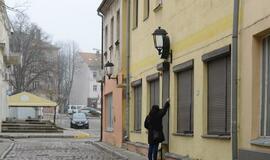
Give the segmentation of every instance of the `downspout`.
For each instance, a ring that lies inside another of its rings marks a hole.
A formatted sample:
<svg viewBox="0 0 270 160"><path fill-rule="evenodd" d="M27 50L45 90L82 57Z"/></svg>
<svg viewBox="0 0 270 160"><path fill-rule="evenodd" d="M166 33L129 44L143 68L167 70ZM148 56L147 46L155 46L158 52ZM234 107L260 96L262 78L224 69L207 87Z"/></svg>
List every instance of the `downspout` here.
<svg viewBox="0 0 270 160"><path fill-rule="evenodd" d="M237 93L238 81L237 83L238 77L238 35L239 9L239 0L234 0L233 22L232 44L231 69L232 67L232 89L231 94L232 98L231 100L232 104L231 109L232 113L231 117L232 119L231 123L232 127L232 160L238 160L238 133L237 129L238 124L237 119L238 112L237 111Z"/></svg>
<svg viewBox="0 0 270 160"><path fill-rule="evenodd" d="M126 45L126 67L127 71L126 86L126 135L125 140L129 140L129 133L130 113L130 109L129 111L130 105L130 0L127 0L127 26Z"/></svg>
<svg viewBox="0 0 270 160"><path fill-rule="evenodd" d="M103 138L103 85L104 85L102 80L101 85L101 101L100 99L101 107L101 115L100 122L101 120L100 125L100 142L102 142ZM102 20L101 35L101 72L103 69L103 63L104 65L103 58L103 53L104 55L103 50L103 31L104 23L103 25L104 21L104 16L99 12L98 11L98 16L100 16ZM105 79L104 82L105 84ZM102 78L103 80L103 77Z"/></svg>

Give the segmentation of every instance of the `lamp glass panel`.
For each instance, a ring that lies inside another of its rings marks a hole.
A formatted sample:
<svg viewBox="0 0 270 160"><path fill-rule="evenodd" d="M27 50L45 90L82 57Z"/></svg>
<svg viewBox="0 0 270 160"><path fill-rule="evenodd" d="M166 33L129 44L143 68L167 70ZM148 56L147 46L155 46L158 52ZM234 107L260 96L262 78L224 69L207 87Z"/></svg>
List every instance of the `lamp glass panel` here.
<svg viewBox="0 0 270 160"><path fill-rule="evenodd" d="M163 36L161 35L156 35L156 48L162 48L163 46Z"/></svg>
<svg viewBox="0 0 270 160"><path fill-rule="evenodd" d="M155 48L157 46L156 43L156 35L153 35L154 44Z"/></svg>
<svg viewBox="0 0 270 160"><path fill-rule="evenodd" d="M112 66L110 67L108 67L108 72L107 73L108 75L112 75L113 73L113 71L114 67Z"/></svg>

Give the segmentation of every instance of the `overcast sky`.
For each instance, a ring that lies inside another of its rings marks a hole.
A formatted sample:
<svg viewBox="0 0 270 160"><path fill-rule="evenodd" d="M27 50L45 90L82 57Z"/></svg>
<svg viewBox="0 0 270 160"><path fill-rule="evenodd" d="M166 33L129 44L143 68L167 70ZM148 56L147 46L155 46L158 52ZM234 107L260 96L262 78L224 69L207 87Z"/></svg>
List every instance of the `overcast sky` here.
<svg viewBox="0 0 270 160"><path fill-rule="evenodd" d="M27 8L26 12L32 22L36 23L39 26L47 33L51 36L53 41L66 40L73 40L78 43L81 51L91 52L94 47L100 49L100 42L101 18L97 14L97 9L102 0L5 0L7 5L11 7L16 7L19 9L25 9Z"/></svg>

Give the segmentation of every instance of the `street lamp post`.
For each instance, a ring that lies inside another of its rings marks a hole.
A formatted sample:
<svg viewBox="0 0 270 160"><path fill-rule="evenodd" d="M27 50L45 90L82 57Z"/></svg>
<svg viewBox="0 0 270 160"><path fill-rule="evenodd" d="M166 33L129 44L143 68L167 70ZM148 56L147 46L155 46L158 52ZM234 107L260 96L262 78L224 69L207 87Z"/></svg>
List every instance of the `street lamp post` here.
<svg viewBox="0 0 270 160"><path fill-rule="evenodd" d="M154 44L156 49L158 50L158 54L162 56L161 57L162 59L166 59L170 58L170 60L168 61L172 62L172 52L170 48L170 40L167 34L168 34L165 29L162 29L161 27L157 27L159 28L155 30L152 35L153 35Z"/></svg>
<svg viewBox="0 0 270 160"><path fill-rule="evenodd" d="M117 75L114 77L112 77L114 68L114 64L112 62L108 61L107 62L104 66L105 70L105 74L107 75L108 79L115 79L118 85L118 75Z"/></svg>

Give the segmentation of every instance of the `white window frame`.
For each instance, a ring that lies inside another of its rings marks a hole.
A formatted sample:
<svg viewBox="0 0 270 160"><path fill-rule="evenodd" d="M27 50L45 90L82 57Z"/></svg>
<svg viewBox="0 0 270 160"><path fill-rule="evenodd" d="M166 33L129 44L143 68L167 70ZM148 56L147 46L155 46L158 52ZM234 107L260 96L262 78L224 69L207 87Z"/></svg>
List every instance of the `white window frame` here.
<svg viewBox="0 0 270 160"><path fill-rule="evenodd" d="M95 70L93 73L93 78L97 78L97 72Z"/></svg>
<svg viewBox="0 0 270 160"><path fill-rule="evenodd" d="M93 91L96 92L97 92L97 85L93 85Z"/></svg>

